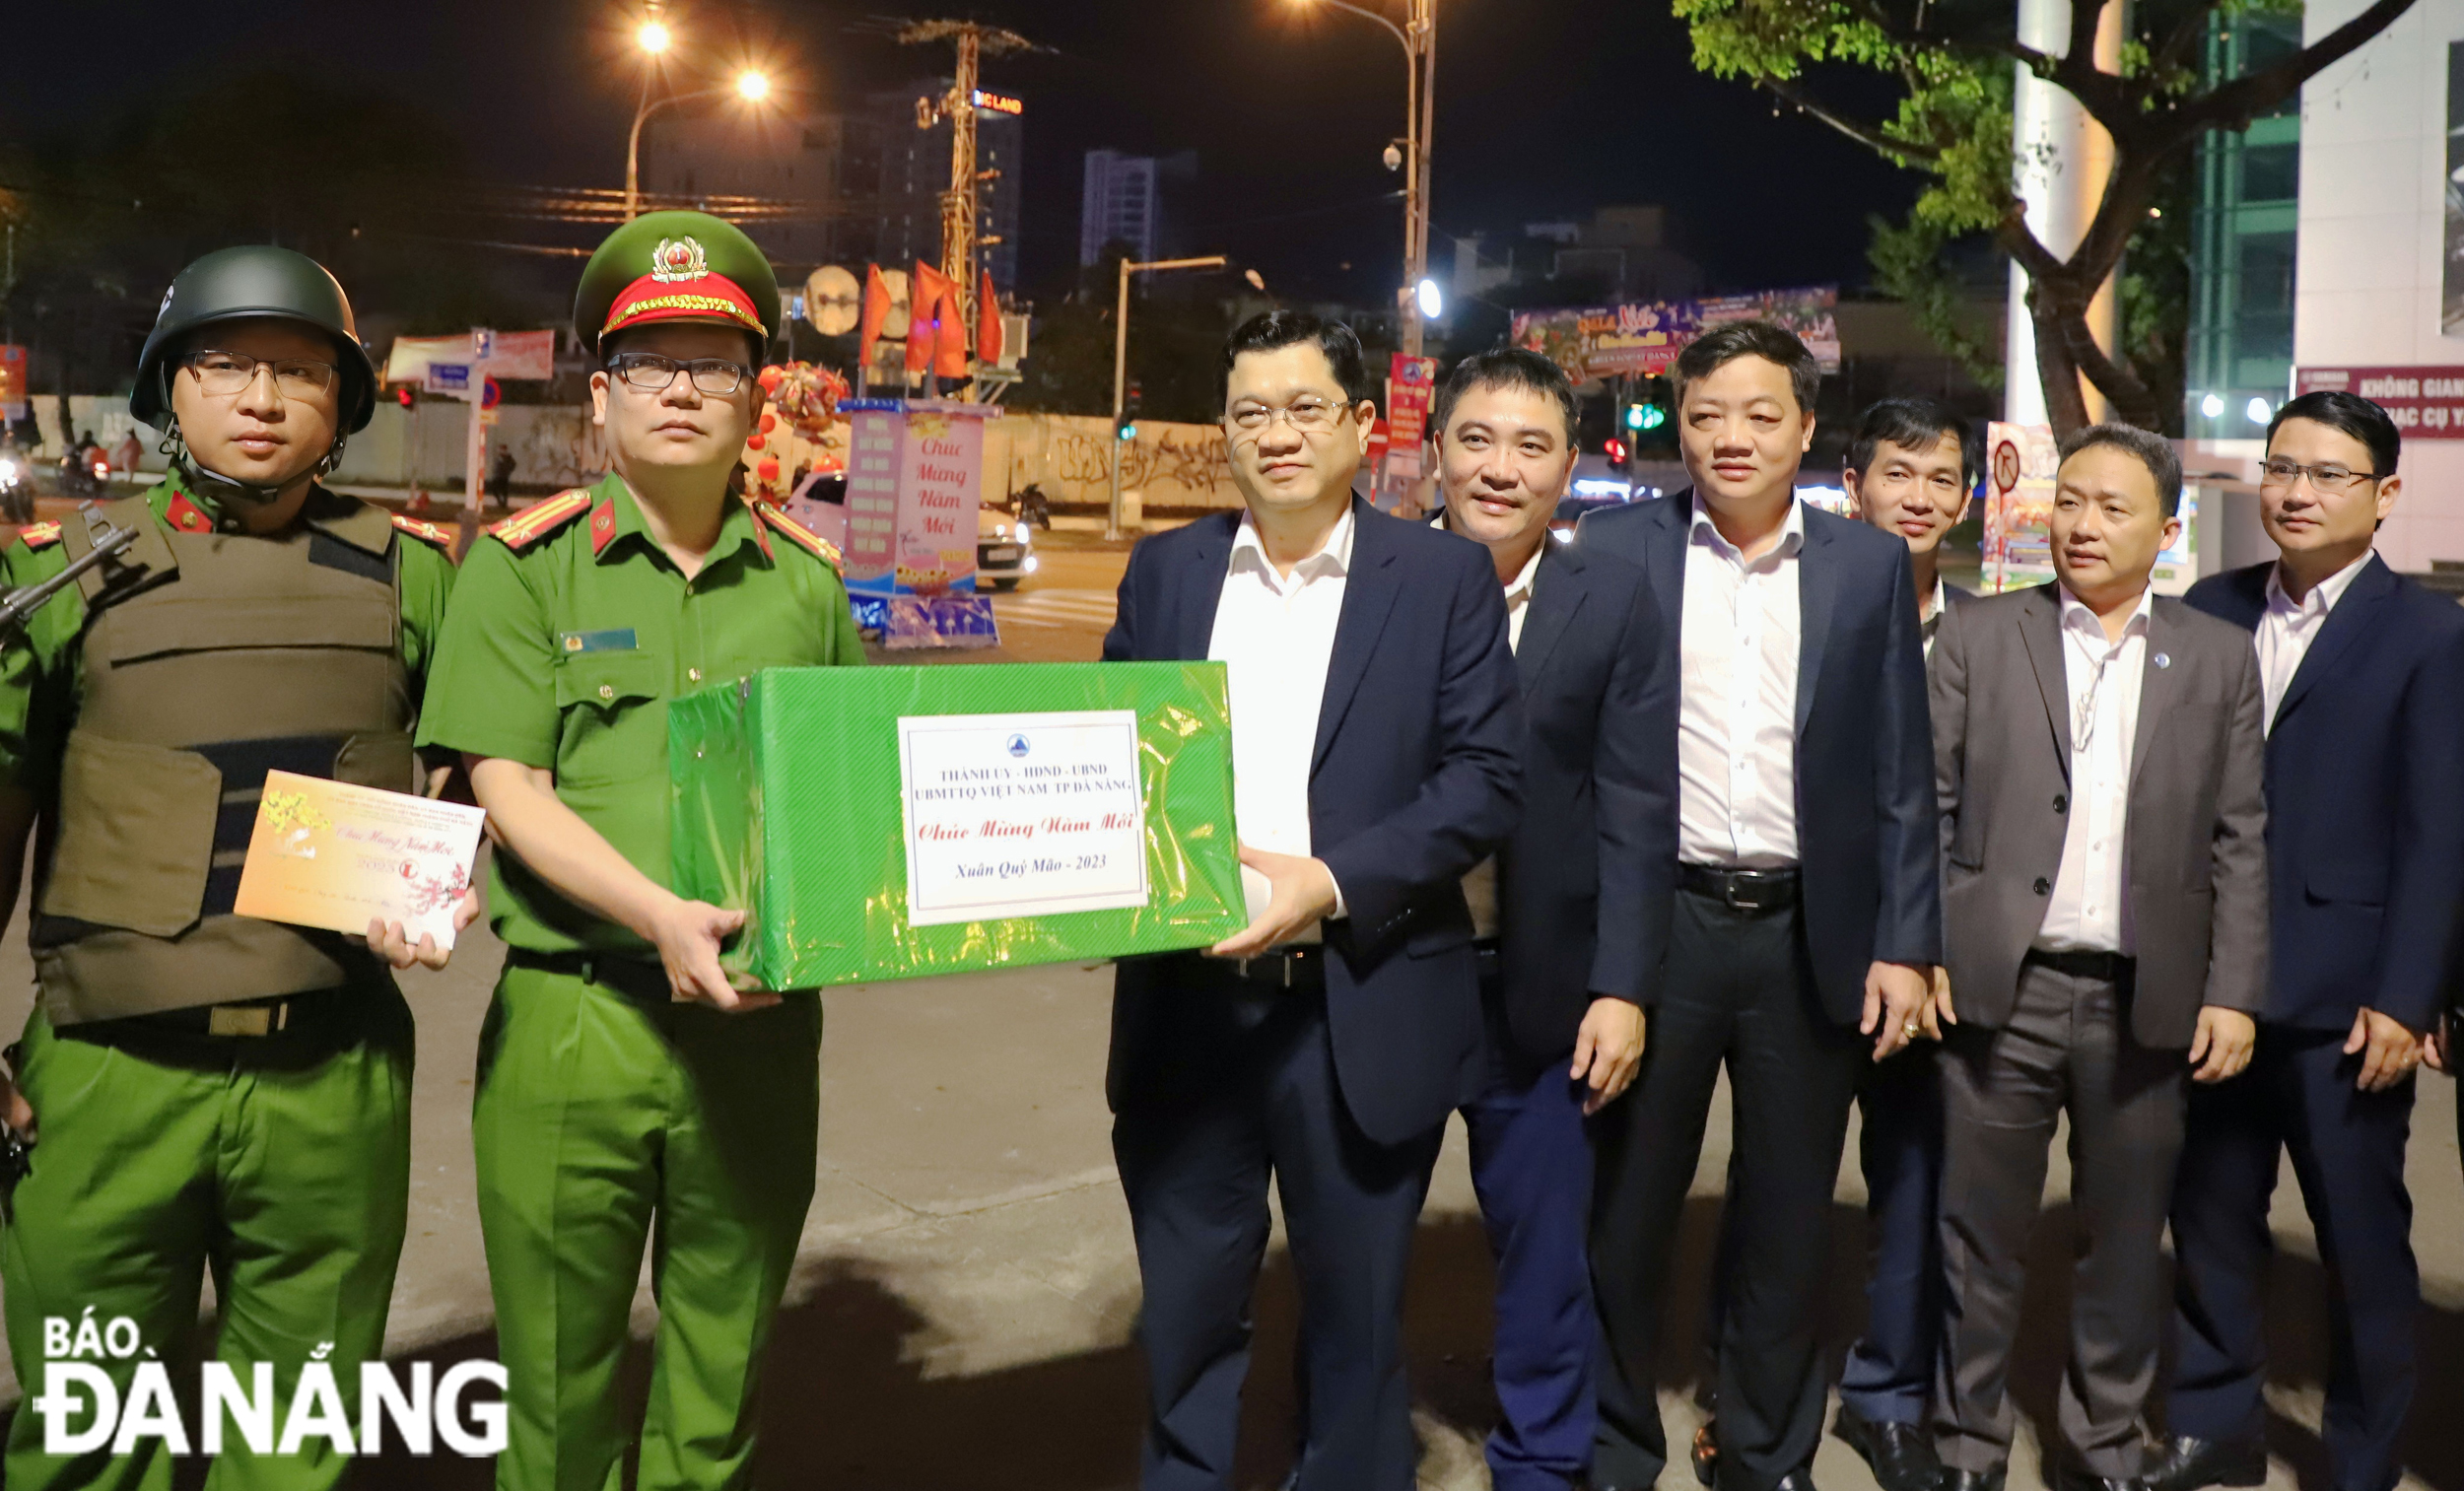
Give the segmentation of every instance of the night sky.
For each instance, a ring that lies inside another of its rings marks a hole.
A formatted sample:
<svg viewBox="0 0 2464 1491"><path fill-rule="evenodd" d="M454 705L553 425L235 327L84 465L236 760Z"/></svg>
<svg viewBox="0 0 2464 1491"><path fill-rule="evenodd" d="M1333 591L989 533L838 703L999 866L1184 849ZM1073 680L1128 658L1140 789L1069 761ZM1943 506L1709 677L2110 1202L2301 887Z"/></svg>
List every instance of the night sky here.
<svg viewBox="0 0 2464 1491"><path fill-rule="evenodd" d="M900 18L960 14L1014 28L1052 50L989 63L985 85L1024 100L1028 153L1021 287L1032 295L1058 295L1074 277L1081 152L1096 147L1201 155L1197 237L1258 267L1283 295L1383 301L1400 277L1400 182L1377 159L1403 125L1403 52L1389 34L1359 18L1287 0L995 0L961 11L913 0ZM1766 97L1692 72L1684 31L1660 0L1441 0L1434 201L1438 268L1451 252L1443 235L1579 217L1608 202L1666 202L1714 290L1865 279L1866 213L1904 209L1914 180L1805 117L1774 117ZM186 69L251 70L286 59L403 101L406 127L434 127L461 138L486 177L518 183L617 186L641 71L626 45L636 8L603 0L425 0L417 4L277 0L240 7L174 0L15 7L0 67L0 132L15 140L104 126L138 95ZM890 4L671 2L666 16L686 42L685 75L723 74L748 57L770 63L800 104L900 84L943 63L947 50L900 48L863 29ZM280 143L232 126L231 147L279 170Z"/></svg>

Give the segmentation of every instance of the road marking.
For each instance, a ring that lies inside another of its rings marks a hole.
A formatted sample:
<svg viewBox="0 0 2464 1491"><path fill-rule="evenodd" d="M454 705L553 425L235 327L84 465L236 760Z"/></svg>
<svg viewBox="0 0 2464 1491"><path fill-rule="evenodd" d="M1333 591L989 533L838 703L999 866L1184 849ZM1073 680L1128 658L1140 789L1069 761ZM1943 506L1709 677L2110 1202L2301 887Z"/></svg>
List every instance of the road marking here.
<svg viewBox="0 0 2464 1491"><path fill-rule="evenodd" d="M1105 590L1056 588L994 595L994 613L999 624L1051 630L1096 628L1109 628L1115 619L1117 604L1114 593Z"/></svg>

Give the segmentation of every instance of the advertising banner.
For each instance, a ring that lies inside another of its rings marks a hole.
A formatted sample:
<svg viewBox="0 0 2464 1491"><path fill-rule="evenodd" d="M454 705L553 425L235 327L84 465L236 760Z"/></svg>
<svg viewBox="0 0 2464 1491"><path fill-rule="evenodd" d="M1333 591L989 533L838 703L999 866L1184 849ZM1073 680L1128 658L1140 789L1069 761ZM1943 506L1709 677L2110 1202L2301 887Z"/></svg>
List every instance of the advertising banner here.
<svg viewBox="0 0 2464 1491"><path fill-rule="evenodd" d="M1389 481L1415 480L1421 476L1427 420L1432 403L1437 364L1436 359L1396 354L1392 359L1389 384L1388 435L1384 470Z"/></svg>
<svg viewBox="0 0 2464 1491"><path fill-rule="evenodd" d="M487 352L476 355L472 333L434 337L396 337L383 365L383 380L388 383L423 383L430 363L478 364L483 373L500 378L548 379L554 375L554 352L557 333L551 330L489 332Z"/></svg>
<svg viewBox="0 0 2464 1491"><path fill-rule="evenodd" d="M1685 346L1710 327L1746 318L1771 320L1794 332L1815 356L1823 372L1838 372L1842 355L1836 324L1837 286L1833 285L1677 301L1517 311L1512 322L1512 344L1543 353L1577 379L1621 375L1658 375L1666 373Z"/></svg>
<svg viewBox="0 0 2464 1491"><path fill-rule="evenodd" d="M2382 406L2406 440L2464 440L2464 366L2440 367L2300 368L2294 373L2295 394L2329 390L2351 392Z"/></svg>
<svg viewBox="0 0 2464 1491"><path fill-rule="evenodd" d="M960 416L943 409L911 404L906 415L901 454L896 577L898 590L923 596L975 589L979 467L982 459L984 420L992 411Z"/></svg>
<svg viewBox="0 0 2464 1491"><path fill-rule="evenodd" d="M0 345L0 418L16 421L26 417L28 396L27 377L27 349L21 345Z"/></svg>
<svg viewBox="0 0 2464 1491"><path fill-rule="evenodd" d="M1989 594L2040 583L2052 577L2049 529L2055 476L2059 465L2056 441L2049 427L1993 422L1988 425L1986 498L1983 517L1982 574L1984 587Z"/></svg>

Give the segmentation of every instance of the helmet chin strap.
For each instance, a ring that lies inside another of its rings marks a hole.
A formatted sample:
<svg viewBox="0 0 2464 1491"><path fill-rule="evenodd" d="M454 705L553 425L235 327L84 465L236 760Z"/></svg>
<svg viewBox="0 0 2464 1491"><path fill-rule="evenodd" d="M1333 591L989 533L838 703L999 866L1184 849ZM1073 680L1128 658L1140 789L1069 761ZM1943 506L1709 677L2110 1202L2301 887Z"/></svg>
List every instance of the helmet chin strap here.
<svg viewBox="0 0 2464 1491"><path fill-rule="evenodd" d="M296 478L277 484L244 481L210 469L189 449L174 415L159 451L203 489L218 497L227 497L255 506L271 505ZM338 432L330 448L309 473L311 479L322 479L339 466L347 444L347 435Z"/></svg>

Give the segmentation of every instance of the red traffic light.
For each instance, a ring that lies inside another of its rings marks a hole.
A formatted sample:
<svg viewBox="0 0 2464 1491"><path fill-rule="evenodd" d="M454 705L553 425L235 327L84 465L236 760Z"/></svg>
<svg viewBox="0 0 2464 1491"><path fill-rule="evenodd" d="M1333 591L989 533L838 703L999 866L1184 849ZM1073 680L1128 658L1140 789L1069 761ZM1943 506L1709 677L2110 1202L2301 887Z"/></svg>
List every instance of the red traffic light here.
<svg viewBox="0 0 2464 1491"><path fill-rule="evenodd" d="M414 402L414 393L410 385L405 384L398 387L395 391L396 400L401 407L410 408Z"/></svg>

